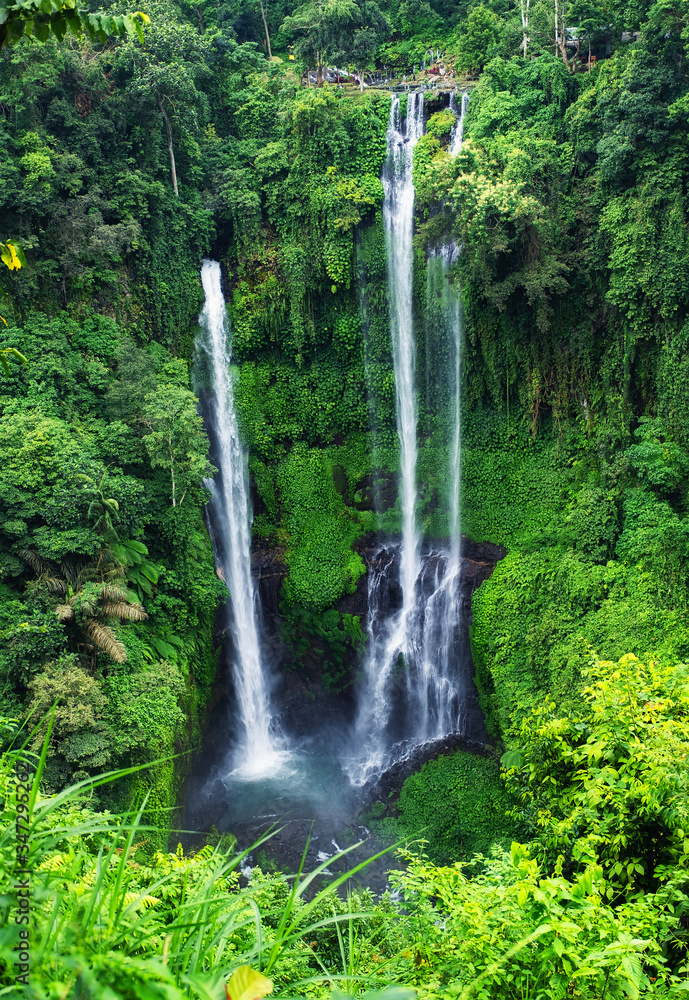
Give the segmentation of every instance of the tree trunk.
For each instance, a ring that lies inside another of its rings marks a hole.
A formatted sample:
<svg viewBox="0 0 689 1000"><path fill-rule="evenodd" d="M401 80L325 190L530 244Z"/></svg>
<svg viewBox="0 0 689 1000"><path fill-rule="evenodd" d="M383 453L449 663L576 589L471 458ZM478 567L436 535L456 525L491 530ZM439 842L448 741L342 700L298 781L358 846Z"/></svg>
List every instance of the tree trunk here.
<svg viewBox="0 0 689 1000"><path fill-rule="evenodd" d="M167 114L165 110L160 97L157 97L156 100L160 111L163 117L166 129L170 162L172 186L176 197L179 197L175 158L174 154L172 128Z"/></svg>
<svg viewBox="0 0 689 1000"><path fill-rule="evenodd" d="M558 0L554 0L554 35L555 51L557 52L559 45L559 15Z"/></svg>
<svg viewBox="0 0 689 1000"><path fill-rule="evenodd" d="M357 72L359 77L360 91L363 92L364 88L364 75L362 71L358 69L357 68Z"/></svg>
<svg viewBox="0 0 689 1000"><path fill-rule="evenodd" d="M176 484L175 480L174 459L171 451L170 455L171 465L171 476L172 498L172 506L176 508Z"/></svg>
<svg viewBox="0 0 689 1000"><path fill-rule="evenodd" d="M202 11L200 7L197 7L196 10L199 23L200 31L202 35L205 33L206 28L204 19Z"/></svg>
<svg viewBox="0 0 689 1000"><path fill-rule="evenodd" d="M566 30L564 13L560 16L558 0L555 0L554 8L555 10L555 44L563 59L564 64L568 71L573 72L573 66L570 65L567 54L566 41ZM568 0L562 0L563 6Z"/></svg>
<svg viewBox="0 0 689 1000"><path fill-rule="evenodd" d="M322 55L320 49L317 54L317 86L322 86L323 80L323 70Z"/></svg>
<svg viewBox="0 0 689 1000"><path fill-rule="evenodd" d="M272 57L271 44L263 0L259 0L260 8L262 16L264 27L267 46L268 56L270 60Z"/></svg>
<svg viewBox="0 0 689 1000"><path fill-rule="evenodd" d="M588 72L590 75L591 69L591 39L589 36L588 53Z"/></svg>
<svg viewBox="0 0 689 1000"><path fill-rule="evenodd" d="M523 32L523 38L521 46L525 60L527 58L528 44L529 9L530 5L530 0L520 0L520 13Z"/></svg>

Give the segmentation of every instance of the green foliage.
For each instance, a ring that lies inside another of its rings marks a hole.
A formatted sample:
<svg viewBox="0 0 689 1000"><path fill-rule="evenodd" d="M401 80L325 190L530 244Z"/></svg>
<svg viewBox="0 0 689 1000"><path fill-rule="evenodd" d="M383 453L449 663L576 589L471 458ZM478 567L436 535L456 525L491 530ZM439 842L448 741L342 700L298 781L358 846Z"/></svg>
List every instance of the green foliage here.
<svg viewBox="0 0 689 1000"><path fill-rule="evenodd" d="M475 73L479 73L490 59L495 50L499 37L499 19L495 12L483 4L479 4L472 9L468 16L464 33L460 37L457 48L458 54L457 65L462 71Z"/></svg>
<svg viewBox="0 0 689 1000"><path fill-rule="evenodd" d="M0 21L0 47L7 41L14 43L23 37L34 38L39 42L46 42L51 32L61 42L68 29L75 35L85 34L93 41L97 40L104 42L110 37L124 37L136 35L143 45L144 39L143 26L150 24L150 17L139 11L131 14L119 15L93 13L77 8L75 0L53 0L48 4L34 0L12 0L3 4Z"/></svg>
<svg viewBox="0 0 689 1000"><path fill-rule="evenodd" d="M677 909L684 905L684 895L679 884L612 908L603 901L601 869L591 864L575 878L544 871L525 846L513 842L510 853L496 850L489 859L479 857L483 870L479 876L471 877L471 864L436 867L424 859L409 856L409 871L391 874L391 881L402 889L410 917L407 946L414 957L415 970L405 978L425 998L479 997L483 1000L520 1000L524 997L558 998L569 995L580 1000L595 1000L603 995L616 997L665 996L682 981L683 969L676 977L666 960L667 948L678 925Z"/></svg>
<svg viewBox="0 0 689 1000"><path fill-rule="evenodd" d="M493 844L507 847L520 828L507 816L511 803L503 788L497 759L480 757L465 751L457 751L430 761L405 780L395 807L398 819L370 820L381 833L410 842L423 838L428 855L438 864L467 860L477 853L488 854Z"/></svg>
<svg viewBox="0 0 689 1000"><path fill-rule="evenodd" d="M325 689L340 693L350 687L353 682L352 666L354 660L362 655L367 637L362 629L359 616L340 612L334 608L316 612L302 606L292 607L284 605L283 639L290 645L295 665L299 668L303 665L303 657L313 649L317 649L322 659L322 682Z"/></svg>
<svg viewBox="0 0 689 1000"><path fill-rule="evenodd" d="M552 701L537 708L520 726L517 751L508 760L507 785L517 795L539 829L539 846L552 859L561 854L572 869L582 871L593 865L599 866L603 877L599 894L612 900L634 897L639 890L653 891L668 881L682 879L689 860L684 786L686 782L686 665L670 661L644 663L629 653L616 662L596 660L585 672L586 685L579 709L562 716Z"/></svg>
<svg viewBox="0 0 689 1000"><path fill-rule="evenodd" d="M290 881L255 870L249 885L240 889L238 869L246 854L224 854L209 846L186 856L180 844L175 853L154 852L146 858L141 839L149 832L138 811L115 815L93 812L88 796L128 772L115 772L98 779L86 779L54 796L39 790L48 746L44 744L29 796L17 791L11 770L23 757L17 750L3 754L0 775L4 808L0 834L0 870L8 876L16 861L16 817L25 817L30 832L24 862L32 871L32 889L35 894L36 962L32 968L32 989L42 998L55 988L88 990L98 996L117 995L126 1000L140 1000L142 995L177 1000L187 996L205 1000L225 998L225 983L245 964L262 970L279 991L294 984L309 996L324 997L344 978L344 985L358 995L362 984L385 986L388 977L375 965L387 948L384 933L397 919L395 912L374 912L370 899L339 900L337 890L350 873L337 877L330 886L306 896L327 863ZM21 949L20 925L6 918L18 911L15 889L3 897L0 937L0 984L14 984L16 952ZM410 991L397 990L388 1000L411 1000ZM347 950L345 942L348 932L358 944ZM387 1000L385 992L374 995Z"/></svg>
<svg viewBox="0 0 689 1000"><path fill-rule="evenodd" d="M214 470L208 459L208 441L203 431L201 418L197 412L197 401L192 392L184 387L167 383L145 398L145 406L142 420L150 432L142 438L150 459L152 467L162 467L170 472L172 507L182 504L190 484L196 483L205 476L210 476Z"/></svg>
<svg viewBox="0 0 689 1000"><path fill-rule="evenodd" d="M284 586L284 595L288 605L302 605L311 610L321 610L332 605L342 594L354 592L358 578L366 570L361 557L350 548L362 531L356 522L348 516L345 505L333 482L332 465L321 451L297 445L278 467L276 479L283 506L283 522L286 533L286 558L289 569L289 576Z"/></svg>

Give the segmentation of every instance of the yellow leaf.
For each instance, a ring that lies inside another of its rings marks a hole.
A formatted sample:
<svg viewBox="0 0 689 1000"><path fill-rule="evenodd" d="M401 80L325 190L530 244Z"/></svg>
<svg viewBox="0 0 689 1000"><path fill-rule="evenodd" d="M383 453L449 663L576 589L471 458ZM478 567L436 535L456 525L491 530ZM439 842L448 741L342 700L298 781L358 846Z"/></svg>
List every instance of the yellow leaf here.
<svg viewBox="0 0 689 1000"><path fill-rule="evenodd" d="M13 269L21 269L21 262L17 254L16 250L14 246L11 242L7 242L7 246L10 251Z"/></svg>
<svg viewBox="0 0 689 1000"><path fill-rule="evenodd" d="M15 247L11 241L9 241L5 244L0 244L0 258L5 265L11 270L17 270L21 268L22 264Z"/></svg>
<svg viewBox="0 0 689 1000"><path fill-rule="evenodd" d="M246 964L235 970L226 987L227 1000L259 1000L273 991L273 982Z"/></svg>

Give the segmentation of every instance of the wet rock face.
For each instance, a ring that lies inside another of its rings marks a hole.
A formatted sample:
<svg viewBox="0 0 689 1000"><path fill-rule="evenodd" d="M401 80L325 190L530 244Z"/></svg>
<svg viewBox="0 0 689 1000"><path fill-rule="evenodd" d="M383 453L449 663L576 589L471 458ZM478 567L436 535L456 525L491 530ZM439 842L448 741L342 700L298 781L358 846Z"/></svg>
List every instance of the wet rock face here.
<svg viewBox="0 0 689 1000"><path fill-rule="evenodd" d="M353 684L343 685L339 691L330 690L323 680L324 663L332 659L333 654L323 636L305 637L307 648L296 657L285 641L285 625L280 611L281 589L288 572L282 548L266 546L258 539L252 549L252 574L259 600L262 640L267 661L271 663L275 683L274 700L286 730L296 735L304 735L312 729L316 715L320 725L329 720L340 727L352 720L354 711ZM384 569L384 587L381 599L384 616L392 615L401 608L402 594L399 582L399 549L393 537L369 536L359 542L358 549L368 571L359 579L355 593L343 596L335 607L340 613L359 617L362 629L366 628L369 581ZM466 677L473 676L468 630L471 623L471 598L475 589L490 576L496 564L505 554L504 548L487 542L476 543L463 536L461 546L461 580L464 620L460 627L465 638L460 649L461 666ZM227 611L221 608L216 625L216 639L224 648L219 658L218 685L212 707L232 699L232 682L222 665L227 662L231 653L232 636L227 626ZM435 546L432 540L424 544L423 553L424 570L421 585L431 587L440 560L445 559L442 543ZM467 736L482 742L486 739L484 724L474 690L467 705ZM361 655L352 647L345 653L344 664L353 682Z"/></svg>
<svg viewBox="0 0 689 1000"><path fill-rule="evenodd" d="M323 682L323 663L332 659L332 652L323 636L306 636L306 647L296 656L285 640L286 630L280 607L282 586L288 572L282 548L268 545L259 539L254 542L251 555L252 575L257 593L261 617L260 627L262 643L267 662L271 663L274 682L274 700L289 729L302 734L311 726L316 703L319 717L334 715L344 724L354 711L352 684L342 686L339 691L329 690ZM368 571L359 578L355 593L342 596L335 608L342 614L357 616L364 631L367 623L369 581L384 569L384 587L381 597L384 616L393 615L401 607L402 595L399 579L399 548L394 537L368 536L360 541L357 547ZM462 644L465 674L473 677L467 629L471 623L471 597L475 589L490 576L496 564L505 554L504 548L487 542L476 543L463 536L461 544L461 583L465 621L461 625L467 640ZM221 649L216 690L210 707L211 713L223 703L230 704L233 696L231 675L226 666L231 656L232 639L227 608L220 608L216 620L215 641ZM423 553L424 571L421 585L431 586L439 561L444 558L442 542L435 545L431 539L424 544ZM344 664L353 682L361 655L352 647L345 652ZM486 736L476 703L469 735L481 741Z"/></svg>

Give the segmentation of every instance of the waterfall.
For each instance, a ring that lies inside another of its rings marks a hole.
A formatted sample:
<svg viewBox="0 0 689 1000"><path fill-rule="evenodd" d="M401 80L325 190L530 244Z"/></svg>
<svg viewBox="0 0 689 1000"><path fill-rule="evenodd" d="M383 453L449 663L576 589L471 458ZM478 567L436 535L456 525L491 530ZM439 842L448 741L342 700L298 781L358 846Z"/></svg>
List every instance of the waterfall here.
<svg viewBox="0 0 689 1000"><path fill-rule="evenodd" d="M423 131L423 94L409 93L405 126L402 133L399 97L393 97L387 134L388 154L383 174L384 197L383 216L386 239L390 309L390 324L396 396L397 431L400 444L401 485L400 492L402 519L401 582L403 597L400 640L404 643L415 601L415 588L420 569L418 536L415 511L416 502L417 416L415 394L415 349L412 304L413 266L412 246L414 199L412 172L413 150Z"/></svg>
<svg viewBox="0 0 689 1000"><path fill-rule="evenodd" d="M426 346L426 405L433 427L433 448L439 457L442 507L449 543L422 550L416 516L417 414L415 345L412 302L413 274L412 244L414 195L411 170L413 147L423 131L422 95L409 94L406 120L403 128L398 97L393 99L387 136L388 154L383 173L384 196L383 217L386 241L390 331L396 394L396 414L400 453L400 483L401 541L382 544L369 566L367 627L369 639L356 726L356 750L348 771L354 783L362 783L386 766L411 743L415 744L461 729L466 693L461 666L461 638L462 606L460 536L461 399L460 388L463 317L461 302L447 277L458 251L454 243L430 254L427 263ZM458 152L469 95L464 94L452 140L452 152ZM390 580L398 573L399 599L391 598Z"/></svg>
<svg viewBox="0 0 689 1000"><path fill-rule="evenodd" d="M461 103L459 109L457 109L456 92L453 91L450 100L450 108L454 111L457 116L457 121L451 133L450 146L450 151L452 155L456 155L462 146L464 129L464 123L469 101L469 94L467 91L461 92Z"/></svg>
<svg viewBox="0 0 689 1000"><path fill-rule="evenodd" d="M231 372L231 338L221 284L220 266L216 261L204 260L201 273L205 302L200 318L201 331L196 344L196 370L205 389L203 393L213 457L218 469L215 479L204 481L212 494L210 509L216 564L229 589L231 597L231 632L233 640L233 674L240 719L243 729L236 761L237 774L247 777L255 777L272 771L280 754L271 731L271 717L268 678L262 662L257 619L257 600L251 576L251 511L248 490L248 456L241 443L235 410Z"/></svg>
<svg viewBox="0 0 689 1000"><path fill-rule="evenodd" d="M421 567L419 550L420 542L416 521L417 411L415 393L415 350L412 305L413 262L412 247L414 200L412 169L413 148L423 132L423 94L408 93L407 112L403 123L399 96L393 96L387 133L387 157L383 172L384 201L383 212L387 257L390 328L395 385L397 429L400 447L400 504L402 520L402 537L399 560L402 607L389 621L381 624L380 579L374 574L369 583L368 619L370 639L365 665L364 691L360 701L356 727L357 741L363 749L364 758L355 765L356 778L361 779L381 764L385 751L385 735L391 712L390 686L394 670L400 659L408 663L413 659L412 645L415 640L416 590Z"/></svg>
<svg viewBox="0 0 689 1000"><path fill-rule="evenodd" d="M447 511L449 546L443 552L434 552L426 562L432 577L421 590L426 593L422 632L417 669L408 674L409 703L414 707L413 728L417 740L429 739L458 729L461 721L463 694L462 685L456 669L462 596L460 585L461 397L461 344L463 336L463 315L461 302L448 280L448 272L457 252L455 245L451 244L429 256L427 263L427 327L432 337L446 377L438 378L439 396L434 401L436 410L442 414L447 475L444 503Z"/></svg>

